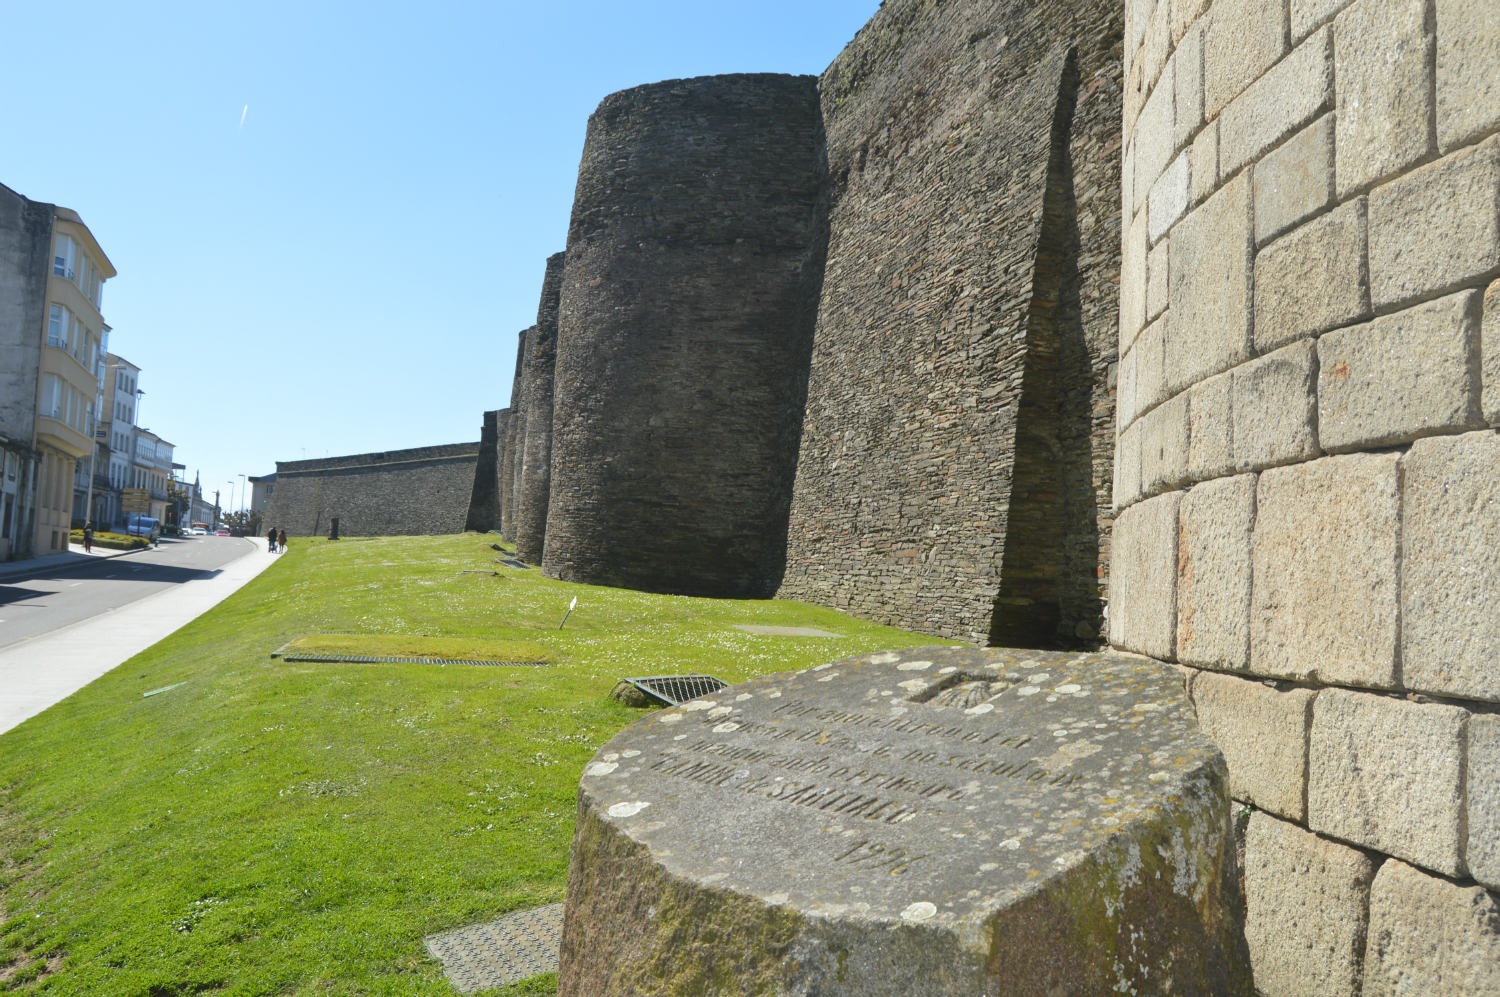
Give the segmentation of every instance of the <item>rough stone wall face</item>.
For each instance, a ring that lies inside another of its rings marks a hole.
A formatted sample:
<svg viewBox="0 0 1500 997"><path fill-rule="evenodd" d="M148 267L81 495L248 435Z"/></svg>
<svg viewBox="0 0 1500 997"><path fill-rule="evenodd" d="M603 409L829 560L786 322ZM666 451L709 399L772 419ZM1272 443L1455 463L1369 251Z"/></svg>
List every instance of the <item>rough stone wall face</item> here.
<svg viewBox="0 0 1500 997"><path fill-rule="evenodd" d="M0 185L0 437L29 450L33 439L43 332L45 327L47 274L50 259L53 206L32 201Z"/></svg>
<svg viewBox="0 0 1500 997"><path fill-rule="evenodd" d="M449 534L463 532L474 483L479 443L466 443L312 460L277 462L277 487L266 516L267 527L284 528L290 537L328 535L333 519L338 517L340 536Z"/></svg>
<svg viewBox="0 0 1500 997"><path fill-rule="evenodd" d="M819 79L828 148L830 230L781 595L828 604L923 632L1034 646L1095 639L1099 631L1113 442L1111 427L1117 305L1119 64L1120 12L1113 3L1087 1L1064 12L1017 1L887 2Z"/></svg>
<svg viewBox="0 0 1500 997"><path fill-rule="evenodd" d="M1500 14L1493 3L1409 0L1127 0L1120 359L1111 634L1115 646L1186 665L1201 720L1226 753L1234 796L1258 808L1247 839L1248 932L1258 989L1265 993L1500 993L1500 768L1495 710L1500 703L1500 403L1500 118Z"/></svg>
<svg viewBox="0 0 1500 997"><path fill-rule="evenodd" d="M665 81L606 97L590 120L569 232L557 346L551 492L543 570L552 577L651 590L716 596L769 595L779 578L822 250L822 127L814 78L762 74Z"/></svg>
<svg viewBox="0 0 1500 997"><path fill-rule="evenodd" d="M478 455L476 459L474 480L464 529L479 532L488 532L499 527L499 470L502 444L501 426L508 416L508 410L483 412Z"/></svg>
<svg viewBox="0 0 1500 997"><path fill-rule="evenodd" d="M525 359L526 407L525 437L519 441L517 459L523 462L515 525L518 558L529 563L540 563L543 555L549 503L554 391L553 387L557 345L559 305L566 253L556 253L547 260L536 325L528 336Z"/></svg>
<svg viewBox="0 0 1500 997"><path fill-rule="evenodd" d="M524 445L526 421L526 396L525 359L527 342L534 334L534 327L518 334L517 358L511 393L511 417L507 430L506 460L502 467L502 536L513 543L517 540L516 525L524 461L522 451Z"/></svg>

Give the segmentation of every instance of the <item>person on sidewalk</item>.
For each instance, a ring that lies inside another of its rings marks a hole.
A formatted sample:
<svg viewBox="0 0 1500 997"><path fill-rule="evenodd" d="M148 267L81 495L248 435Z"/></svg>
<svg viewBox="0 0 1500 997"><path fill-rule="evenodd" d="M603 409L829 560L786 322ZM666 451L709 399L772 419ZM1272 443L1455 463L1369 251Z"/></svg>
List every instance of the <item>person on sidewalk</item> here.
<svg viewBox="0 0 1500 997"><path fill-rule="evenodd" d="M268 553L273 554L277 553L277 544L278 530L274 527L267 533L268 545Z"/></svg>
<svg viewBox="0 0 1500 997"><path fill-rule="evenodd" d="M84 548L86 553L91 553L94 534L94 530L91 521L86 521L82 531Z"/></svg>
<svg viewBox="0 0 1500 997"><path fill-rule="evenodd" d="M286 549L287 539L286 531L283 529L279 531L278 542L280 552L285 553Z"/></svg>

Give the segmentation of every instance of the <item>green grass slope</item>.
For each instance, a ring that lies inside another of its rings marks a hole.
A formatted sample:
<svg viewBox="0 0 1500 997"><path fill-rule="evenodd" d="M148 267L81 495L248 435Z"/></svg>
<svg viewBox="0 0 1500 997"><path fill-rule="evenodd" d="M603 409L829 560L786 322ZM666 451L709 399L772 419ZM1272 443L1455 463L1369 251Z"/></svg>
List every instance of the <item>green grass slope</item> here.
<svg viewBox="0 0 1500 997"><path fill-rule="evenodd" d="M55 995L307 994L422 995L454 992L422 946L422 936L562 899L580 768L603 742L640 715L607 697L618 677L704 671L731 682L872 650L939 642L801 603L690 599L560 583L496 564L489 537L463 536L301 542L218 608L46 712L0 737L0 992ZM303 634L343 632L476 643L527 640L549 648L557 664L534 668L282 662L269 653ZM837 639L753 636L732 628L737 623L814 626L845 635ZM541 979L503 993L550 994L553 985ZM560 632L557 625L575 594L579 604Z"/></svg>

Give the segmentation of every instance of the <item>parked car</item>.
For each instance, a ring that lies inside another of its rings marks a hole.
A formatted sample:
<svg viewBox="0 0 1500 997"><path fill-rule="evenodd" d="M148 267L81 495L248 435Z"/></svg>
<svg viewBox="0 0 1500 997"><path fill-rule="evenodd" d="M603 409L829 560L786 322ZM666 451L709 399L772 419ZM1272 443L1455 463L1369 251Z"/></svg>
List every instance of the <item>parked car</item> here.
<svg viewBox="0 0 1500 997"><path fill-rule="evenodd" d="M158 519L140 514L128 514L126 522L126 535L144 537L154 541L161 536L161 527Z"/></svg>

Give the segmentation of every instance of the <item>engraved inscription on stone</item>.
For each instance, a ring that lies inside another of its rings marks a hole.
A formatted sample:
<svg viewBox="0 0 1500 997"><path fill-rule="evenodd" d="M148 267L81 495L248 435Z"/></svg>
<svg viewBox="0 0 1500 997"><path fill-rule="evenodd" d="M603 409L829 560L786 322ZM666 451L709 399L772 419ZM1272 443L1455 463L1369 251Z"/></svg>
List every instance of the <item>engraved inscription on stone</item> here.
<svg viewBox="0 0 1500 997"><path fill-rule="evenodd" d="M925 915L907 910L914 903L936 903L932 916L952 916L994 903L997 894L1016 889L1149 807L1166 772L1211 754L1206 744L1182 745L1183 718L1161 723L1160 680L1152 666L1100 668L1102 656L925 648L919 654L887 652L750 682L649 717L618 737L584 770L583 791L631 836L661 851L693 874L765 897L826 910L850 904L877 905L906 920ZM740 861L747 848L756 861Z"/></svg>
<svg viewBox="0 0 1500 997"><path fill-rule="evenodd" d="M562 940L559 993L567 997L648 992L708 993L730 978L750 992L847 995L1154 992L1248 993L1223 760L1198 728L1178 677L1160 663L1122 655L932 647L864 655L797 673L762 677L649 716L615 737L583 770Z"/></svg>

